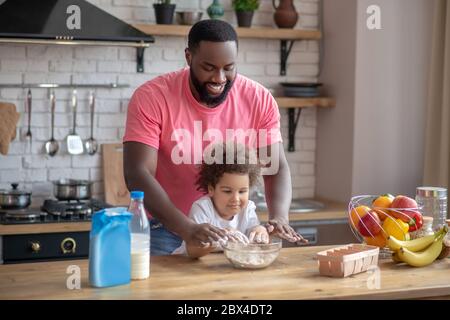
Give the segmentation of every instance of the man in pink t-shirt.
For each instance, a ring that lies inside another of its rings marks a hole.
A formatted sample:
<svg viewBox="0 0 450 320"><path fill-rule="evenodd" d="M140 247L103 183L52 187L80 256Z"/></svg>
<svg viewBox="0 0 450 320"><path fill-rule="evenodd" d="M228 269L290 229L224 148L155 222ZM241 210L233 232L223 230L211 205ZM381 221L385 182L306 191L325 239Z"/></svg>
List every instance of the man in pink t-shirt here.
<svg viewBox="0 0 450 320"><path fill-rule="evenodd" d="M188 47L185 51L188 68L160 76L140 86L134 93L129 104L124 139L124 169L125 179L129 190L142 190L145 194L144 204L151 216L151 245L152 255L171 254L183 241L197 245L210 241L217 241L225 236L225 231L208 224L196 224L186 217L193 202L203 195L195 188L198 166L203 159L203 152L208 146L221 141L236 141L257 149L261 160L266 162L264 180L270 220L267 227L275 235L293 242L304 240L288 225L288 214L291 198L291 184L290 173L283 149L280 131L280 117L277 105L269 91L259 84L237 73L236 61L238 45L236 32L228 23L217 20L203 20L193 26L189 34Z"/></svg>

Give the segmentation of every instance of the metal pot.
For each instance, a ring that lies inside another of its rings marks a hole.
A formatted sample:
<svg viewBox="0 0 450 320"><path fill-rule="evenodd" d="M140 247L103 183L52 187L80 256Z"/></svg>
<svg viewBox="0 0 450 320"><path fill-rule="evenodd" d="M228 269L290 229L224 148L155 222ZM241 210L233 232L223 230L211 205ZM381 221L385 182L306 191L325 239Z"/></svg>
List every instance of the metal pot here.
<svg viewBox="0 0 450 320"><path fill-rule="evenodd" d="M54 196L59 200L82 200L91 198L91 187L93 182L86 180L62 179L53 182L54 188Z"/></svg>
<svg viewBox="0 0 450 320"><path fill-rule="evenodd" d="M31 192L23 190L18 190L18 183L11 183L12 189L8 190L0 190L0 207L3 209L23 209L28 207L31 203Z"/></svg>

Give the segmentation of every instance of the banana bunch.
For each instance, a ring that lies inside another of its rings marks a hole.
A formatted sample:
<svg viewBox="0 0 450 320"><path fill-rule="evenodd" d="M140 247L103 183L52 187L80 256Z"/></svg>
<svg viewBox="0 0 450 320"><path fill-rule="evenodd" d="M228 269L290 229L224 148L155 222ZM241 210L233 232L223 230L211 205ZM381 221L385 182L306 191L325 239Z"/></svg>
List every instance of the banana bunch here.
<svg viewBox="0 0 450 320"><path fill-rule="evenodd" d="M387 244L390 249L394 251L392 258L394 262L404 262L415 267L422 267L430 264L438 258L443 248L443 241L449 227L445 226L443 228L431 235L408 241L402 241L390 236L387 241Z"/></svg>

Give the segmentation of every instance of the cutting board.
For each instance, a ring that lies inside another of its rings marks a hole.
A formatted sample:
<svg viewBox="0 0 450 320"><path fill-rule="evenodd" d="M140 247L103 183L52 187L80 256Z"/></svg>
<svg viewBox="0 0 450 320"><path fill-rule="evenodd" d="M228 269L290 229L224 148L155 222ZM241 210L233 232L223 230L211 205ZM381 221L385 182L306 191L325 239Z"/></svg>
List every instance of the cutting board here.
<svg viewBox="0 0 450 320"><path fill-rule="evenodd" d="M125 183L123 172L123 145L119 142L114 144L102 144L102 151L103 173L104 179L105 201L110 204L116 206L128 206L130 202L130 195Z"/></svg>

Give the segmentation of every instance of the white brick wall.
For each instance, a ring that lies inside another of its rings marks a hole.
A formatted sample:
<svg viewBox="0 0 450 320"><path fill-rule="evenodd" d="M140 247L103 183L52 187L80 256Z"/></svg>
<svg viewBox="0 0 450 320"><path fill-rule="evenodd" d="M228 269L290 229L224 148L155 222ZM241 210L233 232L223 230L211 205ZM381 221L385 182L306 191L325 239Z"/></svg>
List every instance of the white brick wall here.
<svg viewBox="0 0 450 320"><path fill-rule="evenodd" d="M75 83L104 83L117 82L130 84L130 88L120 89L97 89L96 114L94 134L100 143L120 142L123 135L128 101L135 88L146 81L166 72L176 70L184 66L184 50L187 39L180 37L156 37L156 42L145 50L145 74L136 73L135 49L110 47L75 47L32 45L0 45L0 83L27 83L52 82L64 84ZM60 142L60 151L54 158L44 155L43 147L50 134L50 109L47 89L33 89L33 104L32 125L33 141L31 147L24 140L27 122L26 116L21 116L16 140L11 144L8 156L0 156L0 188L8 188L10 182L19 182L25 187L32 189L35 201L40 201L52 195L52 180L65 177L94 180L94 196L103 197L103 180L100 152L94 156L85 155L73 156L67 154L65 140L72 127L72 116L70 105L71 90L67 89L56 89L56 99L55 138ZM287 76L279 76L279 40L240 39L239 72L261 83L276 93L280 93L279 81L317 81L319 53L317 41L298 41L294 44L287 66ZM291 167L294 197L313 197L315 184L316 109L303 109L296 135L296 152L286 154ZM153 0L90 0L93 4L130 23L154 23ZM318 0L295 0L295 5L300 17L297 28L318 28ZM78 99L77 132L84 139L88 139L90 124L87 89L78 89ZM253 25L274 26L272 0L261 0L260 9L255 13ZM0 89L0 100L15 103L19 112L24 112L25 89ZM176 0L177 9L202 10L207 19L206 9L213 0ZM222 0L226 10L225 19L236 26L236 17L231 8L231 0ZM287 111L282 108L282 134L287 151Z"/></svg>

